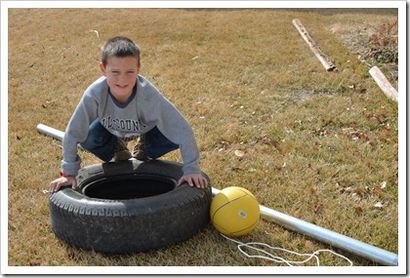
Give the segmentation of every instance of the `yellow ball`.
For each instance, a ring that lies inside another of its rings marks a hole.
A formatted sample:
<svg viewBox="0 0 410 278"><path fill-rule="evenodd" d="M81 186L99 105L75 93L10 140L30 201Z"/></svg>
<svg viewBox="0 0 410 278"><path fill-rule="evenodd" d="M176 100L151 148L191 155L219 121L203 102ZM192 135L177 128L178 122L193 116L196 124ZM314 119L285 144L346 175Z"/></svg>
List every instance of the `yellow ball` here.
<svg viewBox="0 0 410 278"><path fill-rule="evenodd" d="M251 192L241 187L228 187L225 188L215 195L211 203L210 214L212 223L218 231L228 236L241 236L250 233L255 228L259 221L260 215L259 203Z"/></svg>

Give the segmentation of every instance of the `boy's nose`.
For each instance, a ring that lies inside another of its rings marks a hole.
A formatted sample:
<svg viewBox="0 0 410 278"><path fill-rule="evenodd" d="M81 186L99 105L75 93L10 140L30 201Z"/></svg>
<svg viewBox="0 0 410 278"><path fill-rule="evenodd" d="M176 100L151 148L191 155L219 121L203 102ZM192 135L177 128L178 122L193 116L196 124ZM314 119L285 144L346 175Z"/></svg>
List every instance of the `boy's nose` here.
<svg viewBox="0 0 410 278"><path fill-rule="evenodd" d="M118 79L118 83L121 85L126 85L127 83L127 77L125 76L119 76Z"/></svg>

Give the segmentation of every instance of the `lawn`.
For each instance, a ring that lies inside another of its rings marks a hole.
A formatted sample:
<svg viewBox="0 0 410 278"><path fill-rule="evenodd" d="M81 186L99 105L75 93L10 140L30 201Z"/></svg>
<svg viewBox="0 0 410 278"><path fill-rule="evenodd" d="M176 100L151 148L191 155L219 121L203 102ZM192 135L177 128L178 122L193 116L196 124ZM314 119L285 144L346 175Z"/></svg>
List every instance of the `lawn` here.
<svg viewBox="0 0 410 278"><path fill-rule="evenodd" d="M233 244L224 239L211 225L188 241L165 249L125 256L110 256L76 249L57 239L51 230L46 190L50 181L58 176L61 157L60 143L37 133L36 126L40 122L63 131L86 87L101 75L98 70L100 47L107 38L117 35L129 36L142 47L141 74L153 82L178 108L192 125L201 153L201 169L210 176L213 187L220 189L230 186L241 186L251 191L263 205L392 252L398 253L398 104L386 98L368 73L368 67L358 59L355 50L358 34L365 44L377 27L397 20L397 12L393 10L354 10L226 9L9 9L8 139L9 143L8 224L9 266L89 266L94 265L129 266L276 266L280 264L243 257ZM269 221L261 220L256 229L240 241L258 241L304 253L330 247L312 239L287 230ZM299 18L321 48L335 62L338 72L326 72L292 25L293 18ZM345 265L341 259L327 254L320 257L322 265ZM349 257L355 265L372 266L373 262L336 250ZM90 154L80 152L84 165L101 162ZM181 161L179 152L166 155L165 159ZM243 156L234 155L237 150L243 151Z"/></svg>

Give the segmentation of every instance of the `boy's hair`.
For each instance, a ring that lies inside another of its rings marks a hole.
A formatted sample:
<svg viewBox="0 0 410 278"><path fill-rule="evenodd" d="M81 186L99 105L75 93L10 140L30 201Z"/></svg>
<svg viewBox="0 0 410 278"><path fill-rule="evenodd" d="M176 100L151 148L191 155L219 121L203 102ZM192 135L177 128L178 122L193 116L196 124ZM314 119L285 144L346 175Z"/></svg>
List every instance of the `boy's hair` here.
<svg viewBox="0 0 410 278"><path fill-rule="evenodd" d="M131 56L137 58L138 62L138 65L140 65L140 48L133 41L126 37L122 36L117 36L112 38L108 39L102 48L102 53L101 60L104 66L106 66L108 58L113 57L126 57Z"/></svg>

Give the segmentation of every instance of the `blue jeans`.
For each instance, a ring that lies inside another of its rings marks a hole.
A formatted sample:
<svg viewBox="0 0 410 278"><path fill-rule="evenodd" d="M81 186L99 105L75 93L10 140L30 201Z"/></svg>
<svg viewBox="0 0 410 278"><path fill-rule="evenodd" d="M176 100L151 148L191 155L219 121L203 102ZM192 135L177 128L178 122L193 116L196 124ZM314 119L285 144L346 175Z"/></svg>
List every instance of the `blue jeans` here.
<svg viewBox="0 0 410 278"><path fill-rule="evenodd" d="M110 161L114 155L114 151L118 138L107 130L97 119L91 123L88 136L84 142L80 144L84 149L92 153L102 160L106 162ZM146 155L150 158L154 159L179 148L180 147L169 140L161 133L157 127L140 136L144 136L144 148Z"/></svg>

